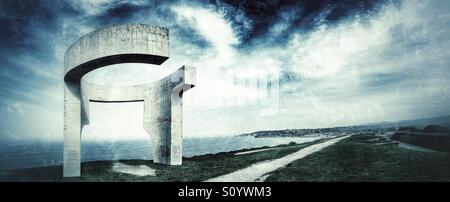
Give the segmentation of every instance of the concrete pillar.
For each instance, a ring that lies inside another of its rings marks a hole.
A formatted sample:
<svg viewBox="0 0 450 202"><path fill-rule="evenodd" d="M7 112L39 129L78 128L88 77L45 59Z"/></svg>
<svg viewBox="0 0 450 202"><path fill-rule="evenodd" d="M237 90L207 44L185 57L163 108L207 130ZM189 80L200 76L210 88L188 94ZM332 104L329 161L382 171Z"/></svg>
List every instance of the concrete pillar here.
<svg viewBox="0 0 450 202"><path fill-rule="evenodd" d="M144 104L144 128L150 136L154 147L154 162L169 165L182 165L182 97L183 93L194 86L195 86L195 68L184 66L179 69L167 77L159 81L154 84L152 90Z"/></svg>
<svg viewBox="0 0 450 202"><path fill-rule="evenodd" d="M78 83L70 82L66 81L64 91L64 143L63 172L63 177L71 177L80 176L81 173L80 168L80 151L81 125L81 108L80 91L80 87Z"/></svg>
<svg viewBox="0 0 450 202"><path fill-rule="evenodd" d="M176 72L170 76L171 78L172 85L170 97L171 103L171 110L170 115L171 119L170 126L171 130L170 134L170 143L169 147L171 151L169 152L170 159L168 164L173 165L182 165L182 122L183 118L182 115L183 101L182 97L184 92L195 86L195 67L184 66Z"/></svg>

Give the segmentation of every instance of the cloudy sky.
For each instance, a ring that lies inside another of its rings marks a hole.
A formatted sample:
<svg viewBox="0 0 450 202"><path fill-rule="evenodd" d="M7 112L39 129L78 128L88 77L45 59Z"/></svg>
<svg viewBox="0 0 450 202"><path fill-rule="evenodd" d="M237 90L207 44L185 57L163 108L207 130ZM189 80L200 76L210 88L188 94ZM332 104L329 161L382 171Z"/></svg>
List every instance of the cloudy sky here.
<svg viewBox="0 0 450 202"><path fill-rule="evenodd" d="M66 1L0 0L0 138L21 139L62 140L63 94L63 55L68 46L81 36L96 29L114 24L141 23L169 27L171 56L162 66L135 64L114 65L96 70L86 75L86 79L95 83L109 85L124 85L147 82L161 77L186 64L197 67L197 86L184 94L184 137L197 137L227 135L270 129L329 127L450 115L450 50L450 0L348 1L316 0L292 1L144 1L70 0ZM142 129L142 103L103 104L92 103L91 125L84 128L83 135L91 139L112 138L147 138Z"/></svg>

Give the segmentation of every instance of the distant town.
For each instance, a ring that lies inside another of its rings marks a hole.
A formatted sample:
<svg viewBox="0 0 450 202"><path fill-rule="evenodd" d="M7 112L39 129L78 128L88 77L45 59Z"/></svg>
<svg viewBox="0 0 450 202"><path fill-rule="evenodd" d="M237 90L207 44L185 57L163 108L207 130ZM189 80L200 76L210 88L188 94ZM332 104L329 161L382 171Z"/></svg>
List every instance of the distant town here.
<svg viewBox="0 0 450 202"><path fill-rule="evenodd" d="M393 132L397 129L395 127L383 128L378 127L374 126L353 126L351 127L337 127L329 128L307 129L294 129L276 130L260 131L239 135L240 136L251 136L257 138L285 137L300 137L304 136L317 134L333 136L336 135L342 135L355 133L370 132L382 132L380 133L389 132Z"/></svg>
<svg viewBox="0 0 450 202"><path fill-rule="evenodd" d="M442 117L437 117L413 120L400 121L396 122L387 122L370 124L358 126L339 127L308 129L296 129L274 130L258 131L240 135L238 136L248 136L256 138L295 137L311 136L316 135L337 136L349 134L361 134L363 133L376 135L383 139L392 143L404 143L444 152L450 152L450 116L444 116Z"/></svg>
<svg viewBox="0 0 450 202"><path fill-rule="evenodd" d="M269 130L259 131L238 135L241 136L249 136L257 138L282 137L302 137L302 136L318 134L325 135L339 135L355 133L372 132L382 134L389 132L402 131L405 129L410 129L414 128L418 130L424 129L428 126L432 126L432 128L440 127L439 131L449 131L446 129L450 128L450 116L442 116L440 117L424 118L422 119L408 120L393 122L387 122L364 124L366 125L353 126L333 127L327 128L305 129L295 129L273 130Z"/></svg>

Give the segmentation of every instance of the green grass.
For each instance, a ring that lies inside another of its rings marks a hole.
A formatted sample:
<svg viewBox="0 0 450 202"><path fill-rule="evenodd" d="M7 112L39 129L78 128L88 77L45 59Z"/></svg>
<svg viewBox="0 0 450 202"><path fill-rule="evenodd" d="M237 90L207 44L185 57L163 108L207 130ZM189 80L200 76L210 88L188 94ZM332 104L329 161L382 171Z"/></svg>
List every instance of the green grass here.
<svg viewBox="0 0 450 202"><path fill-rule="evenodd" d="M377 145L369 141L377 137L373 135L366 134L352 136L309 156L293 162L287 166L271 173L265 181L450 181L450 153L440 152L423 152L411 150L392 145ZM55 166L23 169L8 171L0 171L0 181L137 181L201 181L232 172L239 169L247 167L255 163L282 157L309 145L317 143L322 141L318 141L311 143L279 146L274 149L270 150L236 156L235 153L249 150L244 150L205 155L188 158L183 158L183 166L168 166L157 164L147 160L121 160L120 162L130 165L146 165L156 170L156 176L137 177L133 175L117 173L112 171L113 161L86 162L82 164L82 177L76 178L62 178L62 166Z"/></svg>
<svg viewBox="0 0 450 202"><path fill-rule="evenodd" d="M120 160L119 162L130 165L146 165L156 170L156 176L147 176L141 177L127 174L112 172L112 166L115 161L106 161L88 162L82 163L82 177L72 178L62 178L62 166L57 166L32 168L0 172L0 181L98 181L102 182L117 181L202 181L214 177L230 173L236 170L247 167L258 162L282 157L309 145L324 141L321 140L310 143L278 146L271 150L241 155L234 155L235 153L244 151L255 150L249 149L231 152L226 152L215 154L211 154L187 158L183 158L183 164L179 166L171 166L155 164L150 160Z"/></svg>
<svg viewBox="0 0 450 202"><path fill-rule="evenodd" d="M363 142L377 137L375 135L354 135L320 151L304 158L293 162L284 168L272 172L266 181L450 181L450 153L440 152L423 152L410 150L393 145L377 145L365 142Z"/></svg>

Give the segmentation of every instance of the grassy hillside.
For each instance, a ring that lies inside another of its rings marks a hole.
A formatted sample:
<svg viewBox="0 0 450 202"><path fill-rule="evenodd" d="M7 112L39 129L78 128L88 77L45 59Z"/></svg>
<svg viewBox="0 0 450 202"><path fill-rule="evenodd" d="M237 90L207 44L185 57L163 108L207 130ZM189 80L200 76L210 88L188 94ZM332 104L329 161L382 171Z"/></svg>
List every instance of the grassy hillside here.
<svg viewBox="0 0 450 202"><path fill-rule="evenodd" d="M373 135L355 135L336 144L304 158L293 162L286 167L271 173L267 181L450 181L450 153L440 152L423 152L410 150L399 147L396 144L380 145L368 140L378 138Z"/></svg>
<svg viewBox="0 0 450 202"><path fill-rule="evenodd" d="M424 152L407 149L394 144L388 144L375 135L363 134L365 135L354 135L320 151L293 162L286 167L270 173L266 181L450 181L450 153L440 152ZM133 175L114 172L112 168L115 161L86 162L82 164L82 177L76 178L62 178L62 166L43 167L6 171L0 171L0 181L201 181L232 172L239 169L247 167L258 162L279 158L312 144L322 141L318 141L311 143L279 146L269 150L239 155L235 155L238 151L215 154L205 155L183 159L183 166L167 166L155 164L151 161L143 160L120 160L121 163L129 165L146 165L156 171L156 176L147 176L141 177Z"/></svg>
<svg viewBox="0 0 450 202"><path fill-rule="evenodd" d="M156 170L156 176L147 176L141 177L133 175L114 172L112 168L114 161L108 161L88 162L82 163L82 177L76 178L62 178L62 166L41 167L8 171L0 171L0 181L101 181L193 181L202 181L214 177L226 174L258 162L282 157L309 145L324 141L320 140L318 141L301 144L293 144L277 146L270 150L259 152L240 155L234 155L238 152L255 150L259 148L205 155L188 158L183 158L183 165L177 166L170 166L155 164L150 160L122 160L119 162L129 165L146 165Z"/></svg>

